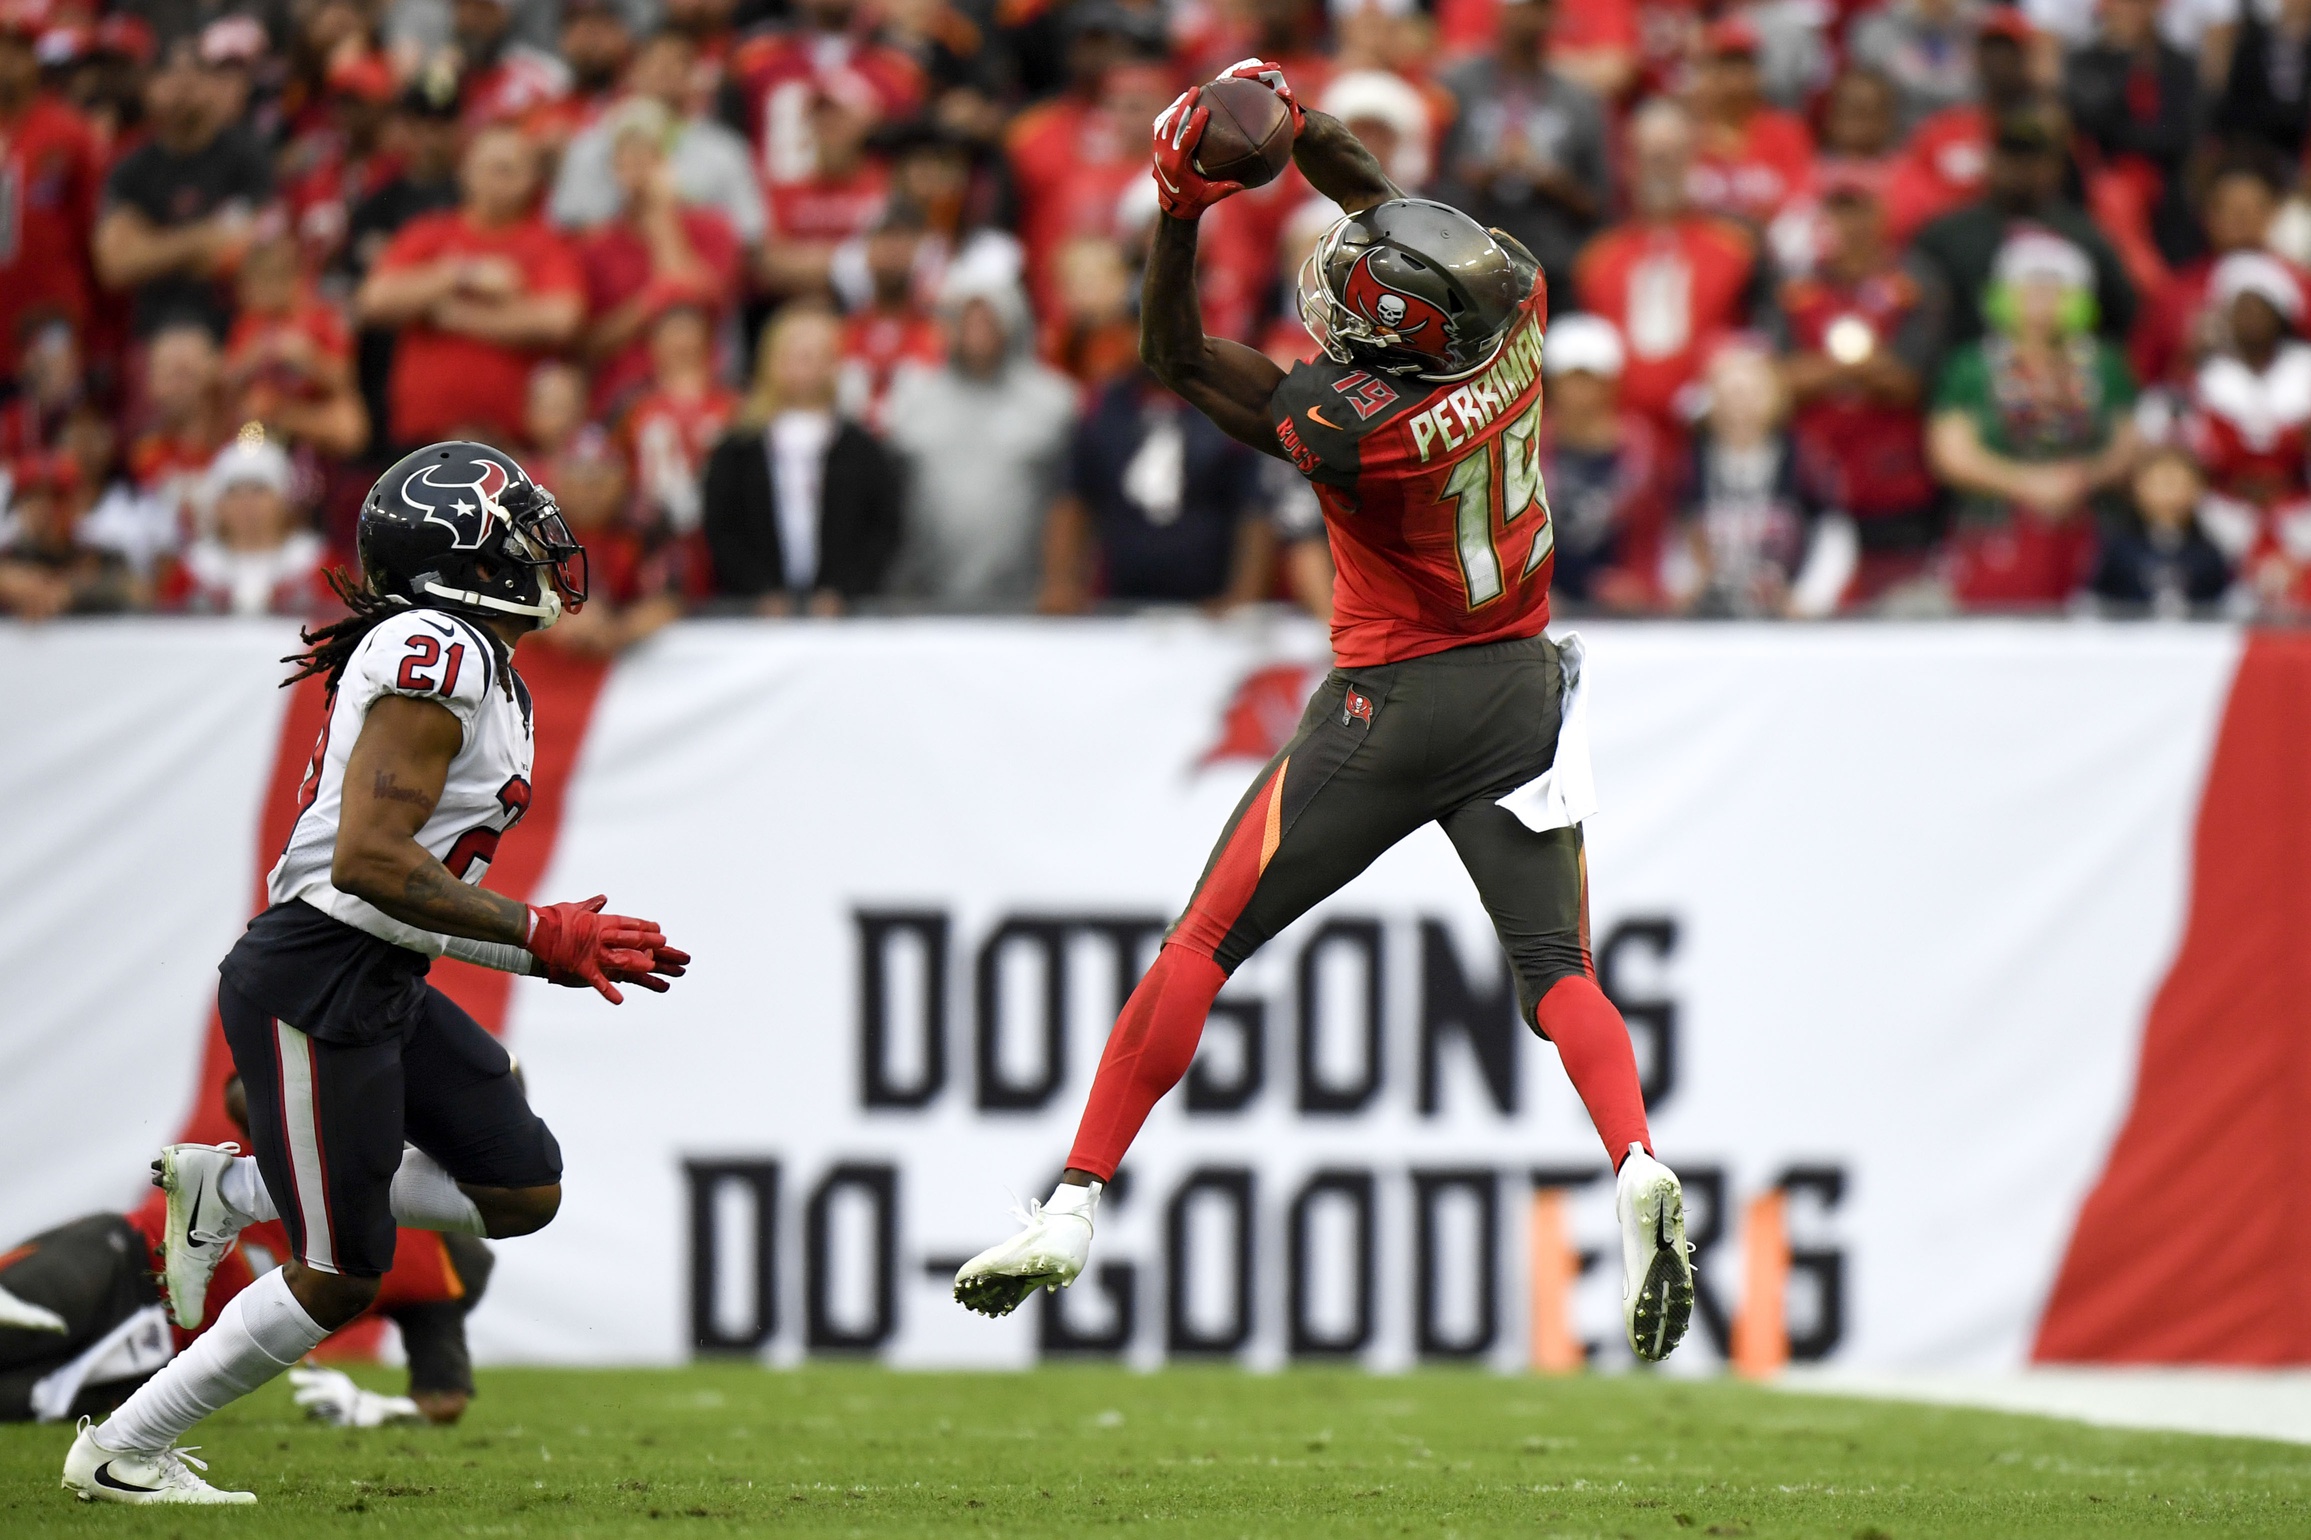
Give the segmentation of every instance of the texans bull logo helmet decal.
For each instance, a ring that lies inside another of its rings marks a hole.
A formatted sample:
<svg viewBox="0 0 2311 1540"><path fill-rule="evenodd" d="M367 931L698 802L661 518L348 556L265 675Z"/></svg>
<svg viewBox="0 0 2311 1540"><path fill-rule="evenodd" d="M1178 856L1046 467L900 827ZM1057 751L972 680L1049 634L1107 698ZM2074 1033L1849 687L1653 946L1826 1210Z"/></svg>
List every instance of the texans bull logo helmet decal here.
<svg viewBox="0 0 2311 1540"><path fill-rule="evenodd" d="M1410 345L1440 349L1444 346L1449 319L1435 304L1388 287L1371 270L1373 251L1358 257L1346 280L1343 297L1348 307L1379 329Z"/></svg>
<svg viewBox="0 0 2311 1540"><path fill-rule="evenodd" d="M425 522L440 525L452 532L454 550L479 550L494 519L500 516L499 499L511 483L505 467L491 460L478 458L461 469L430 462L405 478L398 494L407 506L424 515Z"/></svg>

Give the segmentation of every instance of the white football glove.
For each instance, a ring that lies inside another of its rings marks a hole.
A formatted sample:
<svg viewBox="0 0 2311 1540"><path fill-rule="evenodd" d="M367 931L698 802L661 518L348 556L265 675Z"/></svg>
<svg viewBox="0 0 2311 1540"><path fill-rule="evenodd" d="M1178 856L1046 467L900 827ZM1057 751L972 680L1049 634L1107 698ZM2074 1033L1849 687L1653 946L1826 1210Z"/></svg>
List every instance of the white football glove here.
<svg viewBox="0 0 2311 1540"><path fill-rule="evenodd" d="M417 1404L408 1397L384 1395L366 1390L343 1372L327 1368L297 1367L289 1372L297 1404L305 1408L309 1417L335 1426L367 1428L423 1420Z"/></svg>

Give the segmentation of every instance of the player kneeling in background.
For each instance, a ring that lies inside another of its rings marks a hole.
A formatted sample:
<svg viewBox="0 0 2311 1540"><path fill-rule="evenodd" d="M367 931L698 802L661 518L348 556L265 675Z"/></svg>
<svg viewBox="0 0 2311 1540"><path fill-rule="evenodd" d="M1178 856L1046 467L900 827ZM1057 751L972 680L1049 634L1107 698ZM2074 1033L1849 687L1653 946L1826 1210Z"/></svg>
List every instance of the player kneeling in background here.
<svg viewBox="0 0 2311 1540"><path fill-rule="evenodd" d="M174 1445L193 1424L279 1374L372 1303L394 1258L396 1225L507 1238L543 1228L560 1204L560 1149L527 1101L505 1049L424 977L433 956L448 955L621 998L621 982L661 990L689 961L649 922L600 912L605 899L532 908L479 887L500 838L528 809L533 752L531 696L513 667L514 644L585 600L585 558L550 497L508 456L480 443L449 442L410 453L374 485L359 519L363 585L332 578L353 614L308 636L297 677L323 676L331 701L286 850L269 877L270 901L221 965L220 1018L247 1096L253 1159L228 1146L172 1145L156 1165L168 1202L165 1279L177 1322L198 1325L213 1268L246 1224L279 1217L294 1256L235 1296L208 1331L95 1428L83 1419L62 1482L84 1499L144 1503L250 1503L255 1495L212 1488Z"/></svg>
<svg viewBox="0 0 2311 1540"><path fill-rule="evenodd" d="M49 1420L109 1411L200 1333L171 1323L159 1287L169 1195L156 1192L127 1215L99 1213L73 1220L0 1252L0 1421ZM470 1235L403 1230L371 1314L396 1325L408 1360L408 1395L369 1392L339 1370L310 1366L289 1371L298 1403L313 1417L340 1426L372 1427L394 1422L456 1423L475 1391L464 1323L485 1292L494 1259L486 1243ZM207 1291L211 1302L226 1303L289 1253L285 1230L276 1222L248 1227L218 1260ZM245 1094L236 1074L223 1089L226 1114L247 1133Z"/></svg>
<svg viewBox="0 0 2311 1540"><path fill-rule="evenodd" d="M1194 279L1198 216L1240 186L1206 179L1195 158L1212 111L1190 90L1155 123L1155 174L1163 211L1143 283L1141 353L1154 373L1234 438L1294 464L1316 487L1337 568L1333 632L1336 667L1309 704L1297 733L1239 803L1188 906L1111 1031L1061 1184L1016 1237L975 1257L957 1273L955 1298L988 1315L1006 1314L1037 1289L1066 1286L1086 1265L1098 1197L1153 1105L1188 1070L1208 1011L1229 974L1257 948L1420 826L1439 823L1469 870L1514 969L1523 1020L1552 1042L1614 1161L1623 1238L1625 1330L1641 1359L1666 1357L1689 1325L1694 1290L1678 1179L1654 1157L1627 1026L1597 985L1589 951L1581 820L1594 810L1578 695L1580 649L1545 637L1555 538L1539 466L1545 285L1530 252L1445 205L1406 198L1338 120L1298 109L1278 67L1251 59L1228 74L1268 85L1292 115L1294 160L1313 187L1348 212L1321 240L1300 275L1301 315L1326 357L1284 373L1261 352L1204 335Z"/></svg>

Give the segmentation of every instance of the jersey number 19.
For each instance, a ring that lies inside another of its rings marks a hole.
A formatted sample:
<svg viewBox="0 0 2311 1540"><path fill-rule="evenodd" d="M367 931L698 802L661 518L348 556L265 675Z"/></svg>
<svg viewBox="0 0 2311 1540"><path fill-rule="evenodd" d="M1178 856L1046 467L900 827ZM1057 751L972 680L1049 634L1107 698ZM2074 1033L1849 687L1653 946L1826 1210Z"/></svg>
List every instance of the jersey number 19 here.
<svg viewBox="0 0 2311 1540"><path fill-rule="evenodd" d="M1522 535L1518 522L1530 510L1538 509L1538 521L1522 559L1519 582L1536 572L1553 551L1553 528L1540 469L1539 428L1542 404L1537 400L1494 439L1484 440L1452 466L1441 487L1442 499L1453 504L1457 553L1469 609L1474 610L1499 599L1506 590L1501 545L1503 537Z"/></svg>

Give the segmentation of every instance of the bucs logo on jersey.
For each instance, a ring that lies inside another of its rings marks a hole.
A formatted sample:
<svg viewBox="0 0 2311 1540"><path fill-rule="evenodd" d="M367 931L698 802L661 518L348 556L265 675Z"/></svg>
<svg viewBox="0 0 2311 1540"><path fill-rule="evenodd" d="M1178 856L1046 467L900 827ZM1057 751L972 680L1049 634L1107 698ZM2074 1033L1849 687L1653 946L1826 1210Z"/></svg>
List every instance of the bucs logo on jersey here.
<svg viewBox="0 0 2311 1540"><path fill-rule="evenodd" d="M1367 252L1356 261L1346 280L1343 297L1347 306L1384 332L1393 333L1400 342L1437 349L1444 347L1449 318L1431 302L1388 288L1371 270L1373 252Z"/></svg>
<svg viewBox="0 0 2311 1540"><path fill-rule="evenodd" d="M454 550L479 549L487 537L492 521L499 516L499 499L511 482L505 467L491 460L474 460L463 468L429 462L404 480L398 495L409 508L423 514L425 521L451 530Z"/></svg>

